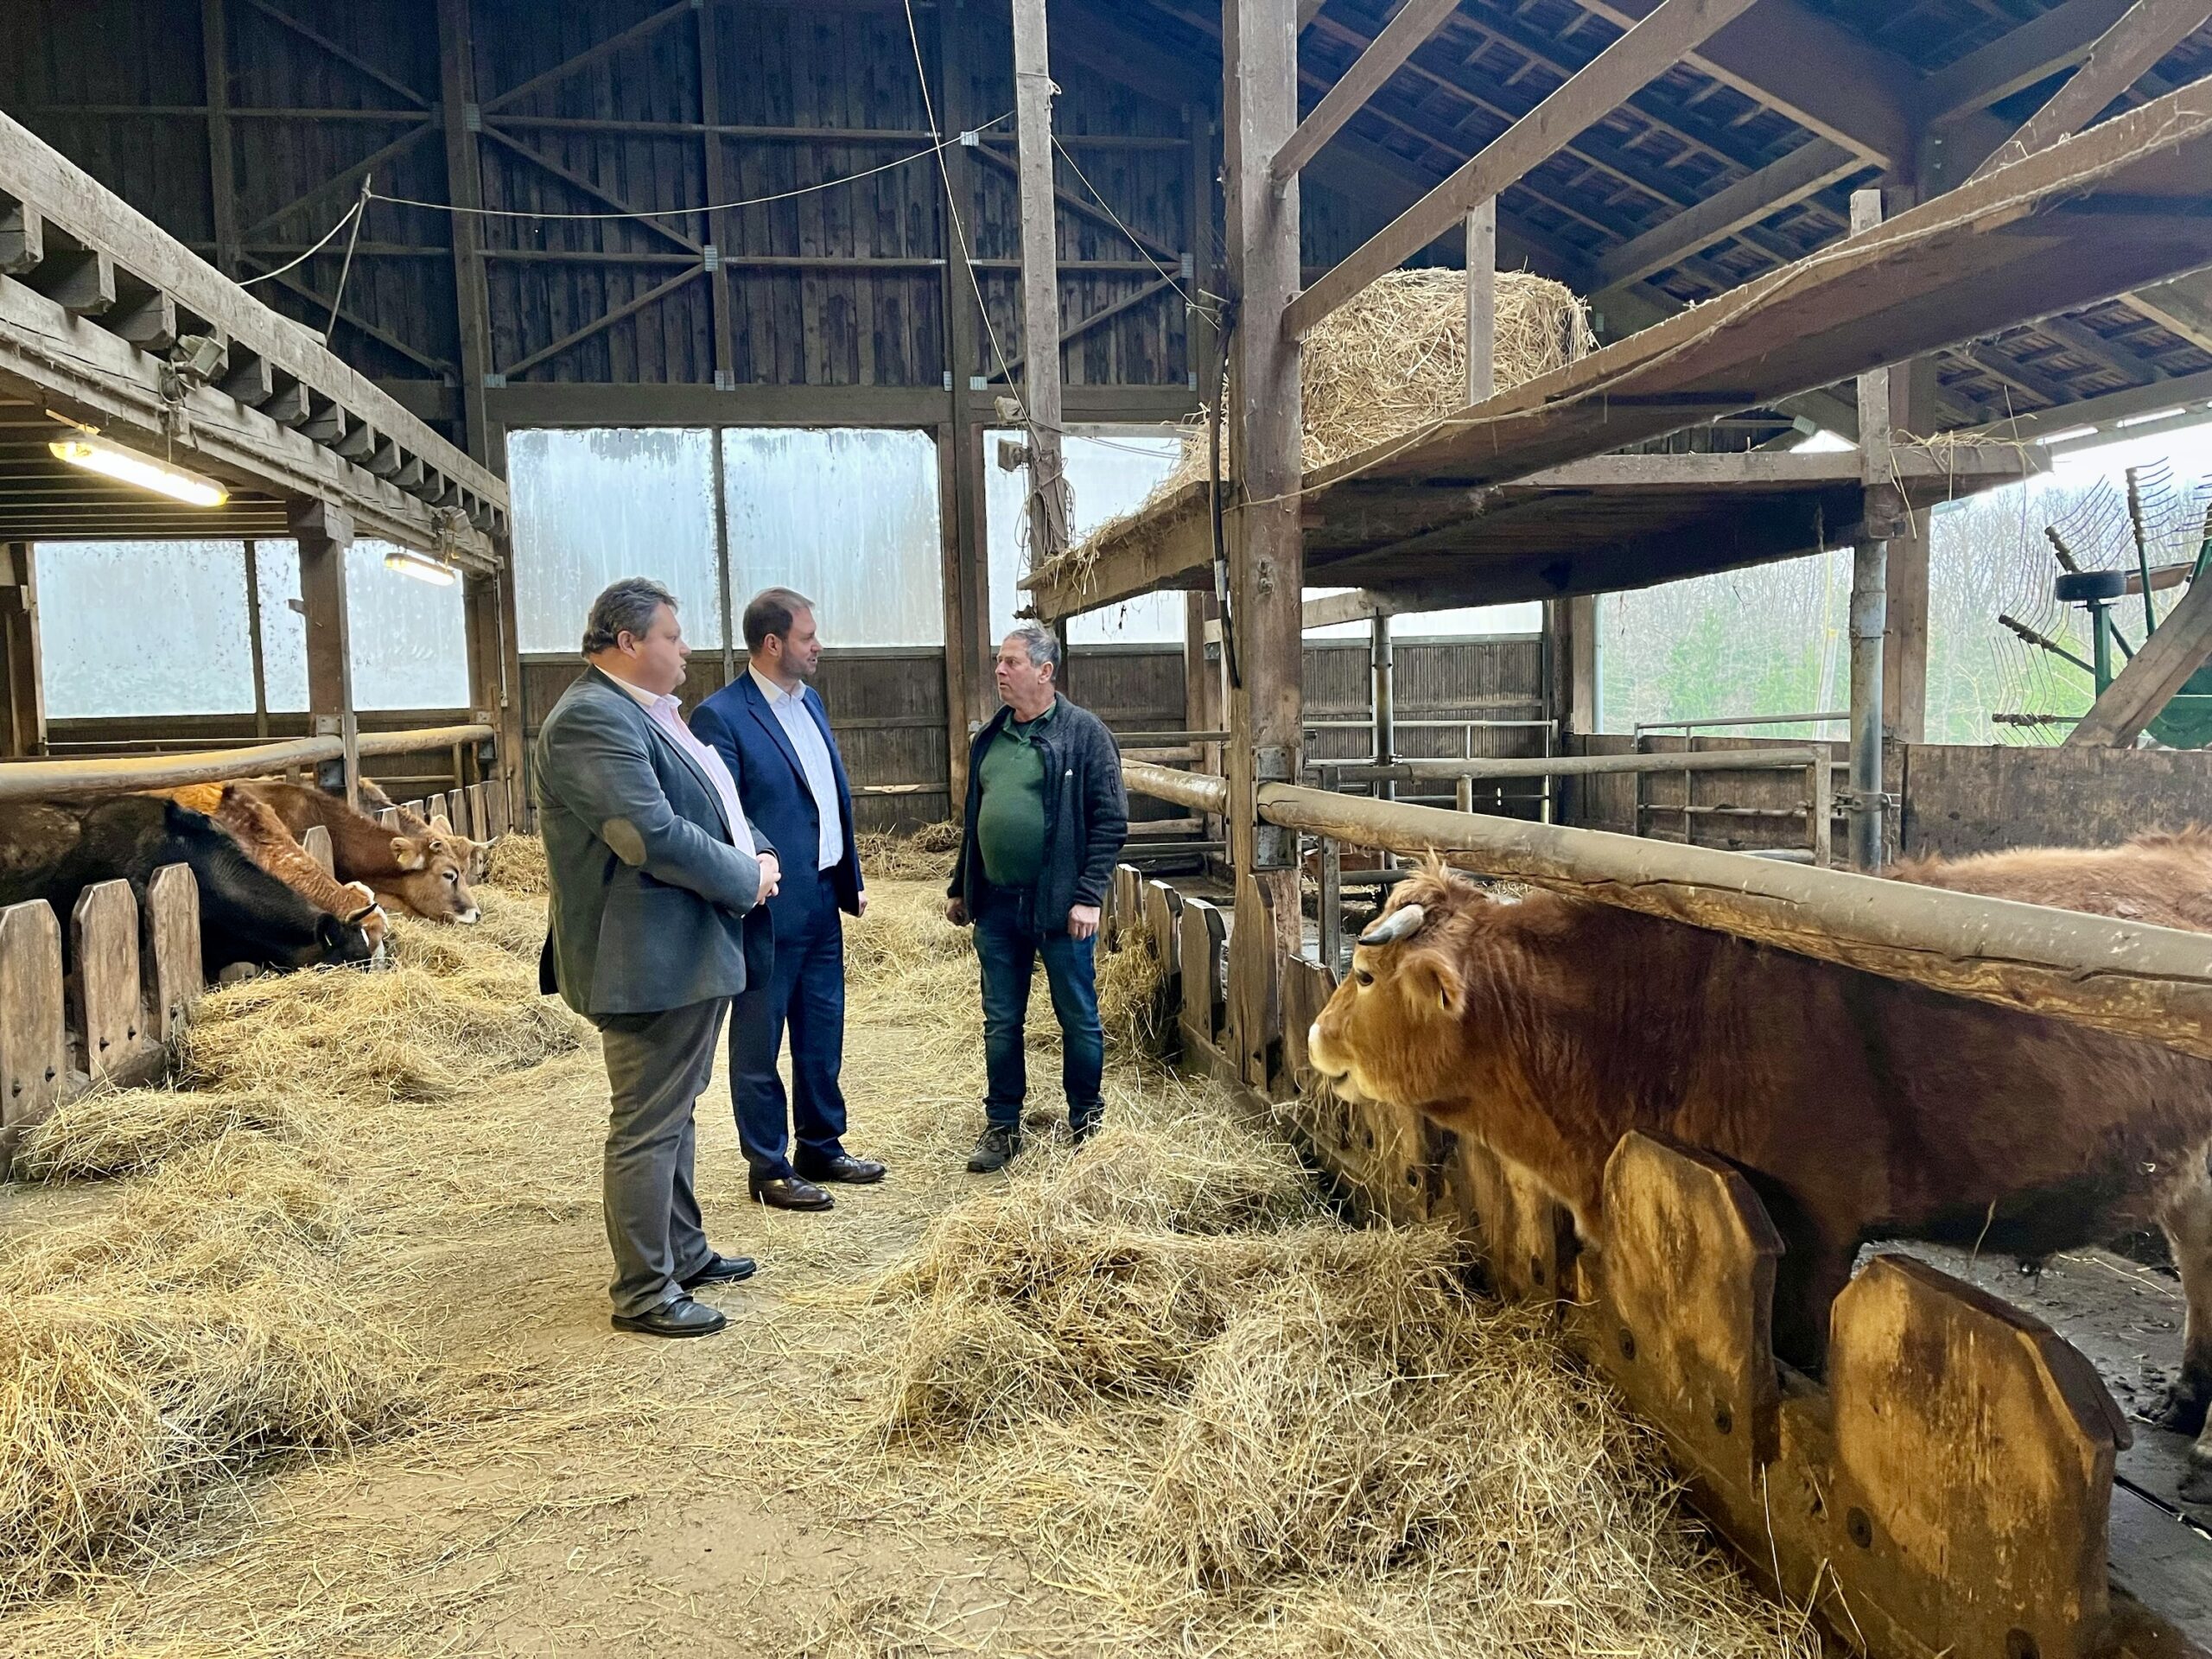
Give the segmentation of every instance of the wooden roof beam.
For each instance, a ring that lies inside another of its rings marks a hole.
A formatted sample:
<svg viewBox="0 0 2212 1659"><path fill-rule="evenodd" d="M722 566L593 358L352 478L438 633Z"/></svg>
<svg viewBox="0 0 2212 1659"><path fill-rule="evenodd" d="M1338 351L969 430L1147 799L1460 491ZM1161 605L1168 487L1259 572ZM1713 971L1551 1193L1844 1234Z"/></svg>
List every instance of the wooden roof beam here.
<svg viewBox="0 0 2212 1659"><path fill-rule="evenodd" d="M1917 93L1919 120L1929 125L1973 115L2082 60L2100 37L2130 10L2134 0L2069 0L1926 77Z"/></svg>
<svg viewBox="0 0 2212 1659"><path fill-rule="evenodd" d="M1455 12L1458 0L1408 0L1306 118L1270 162L1270 176L1278 188L1285 187L1397 71Z"/></svg>
<svg viewBox="0 0 2212 1659"><path fill-rule="evenodd" d="M1463 220L1467 211L1497 196L1681 59L1685 54L1751 8L1753 0L1662 0L1658 6L1491 144L1293 302L1285 315L1285 334L1297 339L1383 274Z"/></svg>
<svg viewBox="0 0 2212 1659"><path fill-rule="evenodd" d="M1637 283L1733 235L1866 166L1857 153L1824 139L1815 138L1777 162L1739 180L1605 255L1599 264L1608 289Z"/></svg>
<svg viewBox="0 0 2212 1659"><path fill-rule="evenodd" d="M1689 64L1827 138L1888 168L1910 162L1917 130L1916 97L1918 73L1908 61L1869 43L1794 0L1767 0L1689 53ZM1579 0L1586 9L1624 29L1655 13L1662 0Z"/></svg>
<svg viewBox="0 0 2212 1659"><path fill-rule="evenodd" d="M2212 0L2138 0L2094 45L2086 61L2012 136L1980 164L1972 176L1977 179L2011 162L2031 156L2084 129L2104 110L2212 15Z"/></svg>

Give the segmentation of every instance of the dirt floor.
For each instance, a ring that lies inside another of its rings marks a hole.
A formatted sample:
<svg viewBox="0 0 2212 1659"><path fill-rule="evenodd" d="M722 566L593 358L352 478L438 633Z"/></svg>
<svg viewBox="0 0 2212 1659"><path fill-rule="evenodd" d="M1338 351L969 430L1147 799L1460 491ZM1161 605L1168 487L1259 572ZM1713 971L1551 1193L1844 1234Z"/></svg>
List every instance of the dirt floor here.
<svg viewBox="0 0 2212 1659"><path fill-rule="evenodd" d="M698 1186L717 1246L761 1260L755 1281L709 1296L733 1321L717 1338L664 1344L608 1329L598 1185L606 1096L595 1044L435 1099L325 1102L310 1130L232 1135L302 1163L335 1193L327 1249L363 1321L403 1337L405 1407L398 1426L347 1452L263 1457L137 1546L119 1545L54 1592L0 1611L0 1650L19 1656L651 1655L1214 1654L1407 1655L1631 1652L1699 1659L1813 1651L1801 1618L1759 1600L1680 1515L1645 1443L1591 1380L1564 1363L1509 1309L1471 1313L1491 1377L1385 1376L1386 1389L1444 1382L1464 1392L1414 1410L1402 1459L1447 1484L1413 1492L1415 1535L1471 1487L1497 1481L1511 1522L1481 1541L1364 1579L1260 1580L1233 1608L1210 1591L1078 1570L1059 1537L1088 1523L1102 1486L1139 1487L1155 1472L1093 1457L1080 1414L1032 1437L1065 1448L1070 1468L1038 1467L1039 1519L1011 1522L970 1491L886 1476L880 1445L851 1430L871 1375L861 1361L896 1314L868 1290L968 1198L1019 1186L963 1171L977 1123L982 1057L969 1007L974 973L927 939L872 924L853 934L855 995L846 1071L854 1150L893 1166L883 1186L841 1192L830 1215L787 1216L751 1205L720 1078L702 1103ZM71 1229L115 1230L155 1174L115 1180L0 1187L0 1263ZM1141 1097L1171 1129L1205 1102L1122 1053L1109 1070L1109 1116ZM1064 1145L1039 1144L1018 1164L1012 1184L1082 1176ZM533 954L535 913L486 910L516 957ZM1056 1065L1033 1045L1033 1105L1056 1098ZM1249 1484L1263 1497L1313 1477L1269 1463ZM906 889L906 915L925 921L933 899ZM1307 1287L1294 1275L1276 1300L1301 1310ZM1440 1432L1460 1462L1424 1462ZM1252 1155L1285 1156L1252 1126ZM1344 1230L1319 1215L1301 1238Z"/></svg>

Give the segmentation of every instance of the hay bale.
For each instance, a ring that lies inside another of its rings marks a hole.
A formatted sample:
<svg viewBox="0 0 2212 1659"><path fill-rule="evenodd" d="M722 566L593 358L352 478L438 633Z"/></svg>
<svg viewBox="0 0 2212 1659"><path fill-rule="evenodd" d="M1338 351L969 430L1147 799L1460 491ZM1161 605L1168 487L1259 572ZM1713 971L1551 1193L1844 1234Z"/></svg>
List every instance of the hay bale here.
<svg viewBox="0 0 2212 1659"><path fill-rule="evenodd" d="M272 1453L346 1448L397 1423L410 1396L416 1369L396 1334L376 1326L341 1290L331 1249L346 1224L326 1178L297 1154L251 1135L232 1136L178 1157L107 1217L0 1250L0 1613L59 1587L119 1547L137 1546L156 1559L201 1493Z"/></svg>
<svg viewBox="0 0 2212 1659"><path fill-rule="evenodd" d="M493 840L486 855L485 882L512 893L543 895L550 890L546 855L542 838L533 835L510 832Z"/></svg>

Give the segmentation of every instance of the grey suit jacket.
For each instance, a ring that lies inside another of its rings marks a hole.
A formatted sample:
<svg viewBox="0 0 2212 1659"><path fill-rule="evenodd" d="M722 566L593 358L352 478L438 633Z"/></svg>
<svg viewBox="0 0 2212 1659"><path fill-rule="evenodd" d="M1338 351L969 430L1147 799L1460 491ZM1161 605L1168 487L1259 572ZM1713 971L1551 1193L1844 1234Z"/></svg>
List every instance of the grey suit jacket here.
<svg viewBox="0 0 2212 1659"><path fill-rule="evenodd" d="M765 973L771 944L764 910L756 911L760 866L732 843L720 797L704 771L660 728L627 691L594 667L573 684L549 713L534 747L535 784L550 873L550 931L541 964L541 987L588 1017L658 1012L740 993L752 973ZM759 850L774 850L755 833Z"/></svg>

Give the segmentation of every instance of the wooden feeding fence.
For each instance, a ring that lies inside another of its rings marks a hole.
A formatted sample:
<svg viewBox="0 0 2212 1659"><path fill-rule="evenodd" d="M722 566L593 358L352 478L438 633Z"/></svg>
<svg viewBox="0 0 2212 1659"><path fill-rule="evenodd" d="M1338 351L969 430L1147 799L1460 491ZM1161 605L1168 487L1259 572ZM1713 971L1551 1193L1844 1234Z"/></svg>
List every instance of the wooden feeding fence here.
<svg viewBox="0 0 2212 1659"><path fill-rule="evenodd" d="M141 1083L160 1074L205 985L198 885L189 867L171 864L154 872L142 901L128 880L110 880L86 887L67 918L41 899L0 908L0 1169L23 1131L69 1096L98 1084ZM313 768L342 760L345 747L336 738L317 738L198 753L0 765L0 801L55 799L270 775L296 767ZM488 841L507 831L505 791L482 781L408 805L425 817L443 815L461 834ZM360 735L358 753L366 757L492 744L491 728L466 725ZM304 849L327 874L335 874L330 836L318 824L301 837ZM397 811L387 808L378 818L396 829Z"/></svg>
<svg viewBox="0 0 2212 1659"><path fill-rule="evenodd" d="M2126 1564L2107 1565L2118 1533L2148 1523L2148 1501L2113 1484L2130 1432L2087 1359L2038 1321L1930 1267L1902 1255L1877 1258L1834 1306L1827 1378L1819 1384L1777 1363L1770 1336L1779 1234L1743 1175L1713 1156L1632 1134L1615 1149L1605 1175L1605 1248L1580 1248L1565 1210L1487 1151L1407 1111L1345 1105L1319 1084L1306 1058L1306 1033L1338 982L1329 960L1284 950L1274 931L1124 865L1113 885L1114 938L1147 939L1166 981L1185 1059L1281 1102L1325 1166L1380 1217L1447 1221L1473 1240L1501 1294L1552 1306L1562 1332L1664 1438L1700 1508L1780 1595L1815 1607L1848 1643L1871 1654L1991 1659L2180 1650L2133 1593ZM1294 834L1452 864L1763 943L1888 977L2212 1056L2212 944L2201 936L1711 849L1276 785L1257 791L1258 816ZM1230 968L1257 940L1270 952L1281 1043L1262 1055L1239 1052ZM1123 768L1131 790L1205 812L1227 807L1227 783L1133 762ZM1811 766L1815 751L1772 750L1768 763ZM1696 1271L1683 1270L1681 1241L1696 1239Z"/></svg>

